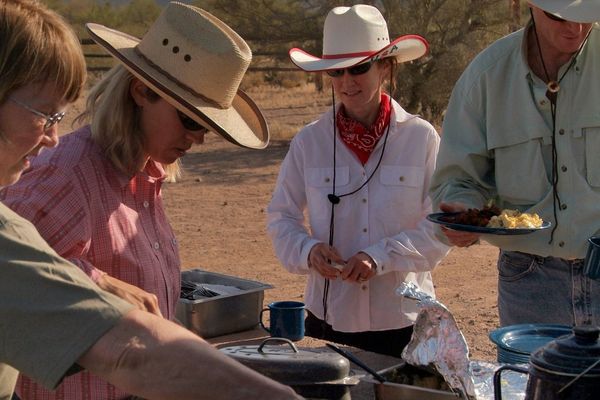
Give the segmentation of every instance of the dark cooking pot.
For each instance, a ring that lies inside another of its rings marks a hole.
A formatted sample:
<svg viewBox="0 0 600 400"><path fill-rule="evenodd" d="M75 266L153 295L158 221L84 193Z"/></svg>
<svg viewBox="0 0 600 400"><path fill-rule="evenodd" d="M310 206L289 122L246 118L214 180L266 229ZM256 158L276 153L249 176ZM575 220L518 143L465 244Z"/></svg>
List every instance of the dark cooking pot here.
<svg viewBox="0 0 600 400"><path fill-rule="evenodd" d="M501 400L501 374L505 369L529 374L525 400L585 400L598 399L600 391L600 343L599 339L600 327L587 326L573 327L573 334L562 336L552 341L545 346L535 351L530 358L528 371L522 368L509 365L499 368L494 375L494 391L496 400Z"/></svg>
<svg viewBox="0 0 600 400"><path fill-rule="evenodd" d="M299 394L308 399L350 400L350 389L360 381L358 377L350 376L350 365L347 359L333 352L316 349L297 348L289 339L272 337L266 339L259 345L248 345L225 347L220 350L246 366L272 379L291 387ZM285 345L272 345L278 342Z"/></svg>

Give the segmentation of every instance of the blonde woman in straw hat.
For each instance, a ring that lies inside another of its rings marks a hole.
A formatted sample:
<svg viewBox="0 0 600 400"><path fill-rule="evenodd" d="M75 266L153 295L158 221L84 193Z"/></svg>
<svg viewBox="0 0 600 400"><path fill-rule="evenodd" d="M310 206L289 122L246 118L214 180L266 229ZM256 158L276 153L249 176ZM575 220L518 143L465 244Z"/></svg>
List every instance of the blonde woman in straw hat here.
<svg viewBox="0 0 600 400"><path fill-rule="evenodd" d="M295 136L281 168L272 200L268 208L268 231L279 259L286 269L293 273L308 275L305 297L308 313L305 325L307 335L399 357L410 338L417 311L414 302L408 302L395 295L395 289L401 282L412 282L433 296L434 292L430 273L448 249L435 238L432 225L423 218L432 210L427 195L430 177L434 169L439 140L437 133L429 123L407 112L383 90L384 80L393 78L393 68L398 63L415 60L427 53L427 42L418 35L406 35L390 41L385 20L376 8L368 5L333 8L325 19L322 57L313 56L299 49L290 50L291 61L304 71L328 73L334 98L332 110L308 125ZM304 210L308 211L308 230L304 225Z"/></svg>
<svg viewBox="0 0 600 400"><path fill-rule="evenodd" d="M263 117L253 101L237 89L251 59L251 53L246 43L224 23L205 11L178 3L170 3L141 40L97 24L88 24L87 29L92 38L120 62L90 91L85 112L78 118L90 123L61 139L61 145L34 158L18 183L4 189L1 194L2 201L16 212L32 221L42 236L59 254L80 267L102 288L116 294L143 310L173 320L181 288L178 245L163 208L161 186L165 179L177 177L179 170L178 160L195 144L201 144L206 131L215 131L235 144L251 148L264 148L268 141L268 131ZM49 392L26 377L20 379L16 392L24 400L61 398L78 399L124 399L129 395L85 371L65 379L56 392Z"/></svg>
<svg viewBox="0 0 600 400"><path fill-rule="evenodd" d="M167 399L188 400L273 399L284 400L300 398L291 389L269 379L237 363L191 332L161 317L139 310L116 296L100 289L82 270L57 254L44 240L29 221L21 217L0 202L0 399L10 399L19 371L50 388L55 388L65 376L84 367L126 391L151 400ZM82 90L86 74L85 61L77 38L63 19L35 0L0 0L0 186L6 187L16 182L35 156L43 149L54 147L58 143L57 127L68 105L76 100ZM73 399L77 396L62 391L62 399Z"/></svg>
<svg viewBox="0 0 600 400"><path fill-rule="evenodd" d="M499 207L537 213L545 221L551 222L552 227L524 237L487 235L486 241L500 248L498 263L498 306L500 325L547 323L569 325L600 325L600 282L586 276L582 270L589 237L600 235L600 115L597 110L600 97L600 34L597 23L600 19L600 0L532 0L527 3L531 17L524 28L493 43L472 61L455 86L445 118L438 167L433 179L432 197L441 211L457 211L470 207L480 207L493 197ZM445 230L442 237L452 245L465 246L476 242L480 236L474 233Z"/></svg>

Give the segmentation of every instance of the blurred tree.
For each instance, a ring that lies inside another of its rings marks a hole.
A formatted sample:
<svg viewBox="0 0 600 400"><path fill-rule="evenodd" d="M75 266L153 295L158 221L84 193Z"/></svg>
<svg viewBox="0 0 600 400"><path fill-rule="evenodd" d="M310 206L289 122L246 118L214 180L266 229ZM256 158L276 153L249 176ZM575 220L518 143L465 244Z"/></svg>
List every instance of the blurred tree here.
<svg viewBox="0 0 600 400"><path fill-rule="evenodd" d="M509 22L509 10L506 0L380 0L382 12L388 22L391 38L406 34L419 34L426 38L430 46L428 55L419 60L401 65L396 78L396 92L394 96L411 112L419 113L429 120L440 123L450 94L454 84L466 66L474 56L491 42L506 34Z"/></svg>
<svg viewBox="0 0 600 400"><path fill-rule="evenodd" d="M268 54L280 59L286 59L289 46L305 46L310 50L316 48L321 39L322 24L327 10L341 1L321 0L202 0L194 2L224 20L228 24L246 40L252 44L254 54Z"/></svg>
<svg viewBox="0 0 600 400"><path fill-rule="evenodd" d="M406 34L420 34L428 40L430 47L429 55L415 62L401 65L396 74L396 90L394 95L409 111L418 113L435 122L440 122L453 85L470 60L483 48L506 33L513 20L514 1L498 0L371 0L356 1L314 0L203 0L195 3L219 16L249 42L255 55L272 55L268 58L262 58L263 62L273 64L273 60L290 65L286 52L292 47L299 47L313 54L321 54L323 21L330 9L336 6L362 3L374 5L381 10L388 23L391 38Z"/></svg>
<svg viewBox="0 0 600 400"><path fill-rule="evenodd" d="M410 112L418 113L435 122L440 123L452 87L468 63L481 49L507 32L515 30L527 9L525 0L370 0L354 1L332 0L191 0L186 2L204 8L219 17L249 42L254 54L253 67L292 67L287 54L290 48L299 47L313 54L322 54L322 32L324 20L328 12L335 6L362 3L374 5L381 10L388 23L391 38L406 34L419 34L425 37L430 45L430 52L426 57L411 63L405 63L399 67L395 79L397 88L394 95ZM96 1L90 0L46 0L47 4L66 17L82 37L86 37L83 25L87 22L97 22L136 36L141 37L158 16L163 6L152 0L134 0L122 3L115 0ZM270 71L268 77L274 82L278 81L277 71ZM315 79L318 74L307 74L307 79Z"/></svg>

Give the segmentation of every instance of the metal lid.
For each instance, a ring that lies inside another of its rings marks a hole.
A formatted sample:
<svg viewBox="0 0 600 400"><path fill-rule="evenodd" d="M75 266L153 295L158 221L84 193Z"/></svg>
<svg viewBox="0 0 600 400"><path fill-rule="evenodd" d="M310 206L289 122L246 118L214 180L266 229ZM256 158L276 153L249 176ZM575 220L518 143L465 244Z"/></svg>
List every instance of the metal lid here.
<svg viewBox="0 0 600 400"><path fill-rule="evenodd" d="M267 338L260 345L232 346L219 349L221 351L254 370L277 381L290 385L311 384L339 380L347 377L350 371L349 361L336 353L314 349L298 349L290 340L283 338ZM283 342L285 345L266 345L270 342Z"/></svg>
<svg viewBox="0 0 600 400"><path fill-rule="evenodd" d="M535 366L553 372L572 374L579 374L584 373L586 377L591 376L600 377L600 341L598 340L600 333L600 327L590 326L578 326L573 328L573 334L562 336L552 341L545 346L535 351L531 356L531 363Z"/></svg>

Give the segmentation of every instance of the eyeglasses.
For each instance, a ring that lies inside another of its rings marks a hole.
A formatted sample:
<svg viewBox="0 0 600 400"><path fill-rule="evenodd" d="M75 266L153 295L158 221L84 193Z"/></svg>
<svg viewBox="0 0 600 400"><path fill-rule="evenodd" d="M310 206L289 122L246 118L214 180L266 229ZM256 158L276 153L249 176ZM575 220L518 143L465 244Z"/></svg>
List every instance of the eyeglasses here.
<svg viewBox="0 0 600 400"><path fill-rule="evenodd" d="M8 98L8 99L18 105L29 111L34 114L45 119L45 123L43 127L44 130L48 130L54 125L60 122L64 117L66 113L65 111L56 112L56 113L49 115L34 109L27 105L11 97Z"/></svg>
<svg viewBox="0 0 600 400"><path fill-rule="evenodd" d="M369 71L373 63L374 62L368 61L370 62L363 63L349 68L341 69L326 70L326 73L331 77L341 77L347 71L350 75L355 76L364 74Z"/></svg>
<svg viewBox="0 0 600 400"><path fill-rule="evenodd" d="M198 123L191 118L187 116L187 115L178 110L177 109L177 113L181 123L186 130L193 131L198 131L203 130L208 131L208 129L202 125Z"/></svg>
<svg viewBox="0 0 600 400"><path fill-rule="evenodd" d="M566 22L566 20L555 15L551 13L544 11L545 16L550 19L557 22Z"/></svg>

